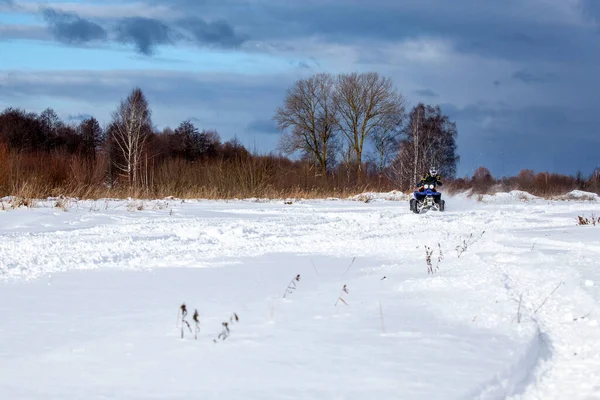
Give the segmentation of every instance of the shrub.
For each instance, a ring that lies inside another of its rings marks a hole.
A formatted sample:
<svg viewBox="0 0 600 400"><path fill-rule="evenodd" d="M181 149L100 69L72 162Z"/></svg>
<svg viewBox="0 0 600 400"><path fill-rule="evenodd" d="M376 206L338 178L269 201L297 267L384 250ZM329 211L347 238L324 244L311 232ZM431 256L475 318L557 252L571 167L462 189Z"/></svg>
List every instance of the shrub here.
<svg viewBox="0 0 600 400"><path fill-rule="evenodd" d="M479 167L475 172L472 179L472 184L473 192L477 194L488 194L495 182L490 172L487 168L483 167Z"/></svg>

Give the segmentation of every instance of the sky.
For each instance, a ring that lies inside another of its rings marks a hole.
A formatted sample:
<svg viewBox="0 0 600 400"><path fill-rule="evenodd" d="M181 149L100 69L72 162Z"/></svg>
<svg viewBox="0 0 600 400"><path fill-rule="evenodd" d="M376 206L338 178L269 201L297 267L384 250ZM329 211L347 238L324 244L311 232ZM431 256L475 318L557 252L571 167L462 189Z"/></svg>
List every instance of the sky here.
<svg viewBox="0 0 600 400"><path fill-rule="evenodd" d="M271 119L294 81L321 72L340 73L374 71L391 79L410 107L420 102L437 105L457 124L458 176L470 176L478 166L485 166L496 176L516 175L521 169L575 174L579 169L588 174L599 165L600 130L597 118L600 114L600 0L240 0L48 1L0 0L0 109L17 106L37 113L50 106L65 120L74 122L90 114L106 125L112 112L136 85L147 94L156 128L174 127L189 118L201 129L215 129L225 141L236 135L248 148L266 152L275 149L280 135Z"/></svg>

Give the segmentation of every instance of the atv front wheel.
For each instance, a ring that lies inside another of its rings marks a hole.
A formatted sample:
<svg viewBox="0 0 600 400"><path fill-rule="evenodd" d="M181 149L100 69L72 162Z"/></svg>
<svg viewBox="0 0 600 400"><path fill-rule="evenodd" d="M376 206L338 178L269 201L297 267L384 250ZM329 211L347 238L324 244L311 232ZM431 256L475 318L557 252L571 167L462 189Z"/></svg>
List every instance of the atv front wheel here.
<svg viewBox="0 0 600 400"><path fill-rule="evenodd" d="M420 212L419 210L417 201L413 199L414 201L413 200L412 210L414 213L419 214Z"/></svg>

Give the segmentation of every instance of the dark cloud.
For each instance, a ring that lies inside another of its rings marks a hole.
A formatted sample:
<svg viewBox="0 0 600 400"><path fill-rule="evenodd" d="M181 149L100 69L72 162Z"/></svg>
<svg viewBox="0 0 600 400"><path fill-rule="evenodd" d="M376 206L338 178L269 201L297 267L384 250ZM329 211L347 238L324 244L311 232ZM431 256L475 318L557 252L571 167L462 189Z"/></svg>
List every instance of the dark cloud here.
<svg viewBox="0 0 600 400"><path fill-rule="evenodd" d="M564 16L567 5L558 1L543 7L534 7L536 2L529 0L507 0L500 2L490 2L475 0L460 0L449 2L437 0L424 0L417 5L413 0L372 0L368 2L341 0L316 3L311 2L255 0L251 2L244 0L235 1L205 0L198 2L187 0L168 0L173 9L184 9L189 13L200 15L207 13L224 16L236 27L249 33L254 40L277 41L313 37L336 43L354 44L358 41L396 42L417 37L440 38L451 41L455 49L460 52L510 60L564 60L597 63L600 57L600 44L585 27L573 23ZM587 8L600 9L598 0L587 0L590 4ZM155 3L167 4L166 0L154 0Z"/></svg>
<svg viewBox="0 0 600 400"><path fill-rule="evenodd" d="M224 20L220 20L207 22L200 18L194 17L190 17L179 21L178 26L188 31L192 34L193 40L199 44L204 45L216 45L222 47L233 48L238 47L250 38L246 35L237 34L232 26Z"/></svg>
<svg viewBox="0 0 600 400"><path fill-rule="evenodd" d="M13 7L14 5L14 1L12 0L0 0L0 5L2 5L3 4L8 6L9 7Z"/></svg>
<svg viewBox="0 0 600 400"><path fill-rule="evenodd" d="M374 41L392 43L411 38L441 38L452 42L453 48L461 52L515 61L540 60L583 62L596 65L600 58L600 43L595 35L591 38L589 30L567 19L565 11L568 5L558 1L536 8L533 0L508 0L501 2L487 2L472 0L459 0L451 2L436 0L424 0L418 5L411 0L372 0L367 4L361 1L347 0L331 0L319 3L284 0L273 1L265 0L147 0L152 4L170 9L159 21L133 18L121 27L121 38L135 45L144 54L150 54L155 44L172 44L174 32L180 31L188 38L202 45L236 48L251 39L286 46L285 41L313 37L329 42L352 44ZM581 12L585 15L600 16L600 2L596 0L584 0ZM185 14L182 20L169 20L170 15ZM206 15L218 18L207 23Z"/></svg>
<svg viewBox="0 0 600 400"><path fill-rule="evenodd" d="M74 13L69 13L51 8L46 8L42 10L43 17L49 25L50 30L56 39L64 43L75 44L86 43L92 41L101 41L107 39L107 32L103 27L96 23L80 17Z"/></svg>
<svg viewBox="0 0 600 400"><path fill-rule="evenodd" d="M528 84L539 83L544 83L549 81L555 76L552 74L537 74L531 73L525 70L516 71L512 74L512 78Z"/></svg>
<svg viewBox="0 0 600 400"><path fill-rule="evenodd" d="M107 40L111 35L119 42L133 44L138 52L145 55L154 55L156 45L175 45L177 41L187 39L203 46L214 46L224 48L236 48L248 40L249 36L237 33L231 25L224 20L219 20L207 22L200 18L192 16L176 21L172 25L165 20L145 17L131 17L109 20L106 28L93 21L80 17L77 13L66 12L52 8L46 8L42 10L42 14L55 38L63 43L83 43L95 40Z"/></svg>
<svg viewBox="0 0 600 400"><path fill-rule="evenodd" d="M120 20L117 29L117 39L124 43L130 43L134 44L139 52L146 55L153 55L156 45L172 44L177 35L171 28L164 23L155 19L139 17L133 17Z"/></svg>
<svg viewBox="0 0 600 400"><path fill-rule="evenodd" d="M276 134L280 133L275 122L275 121L267 119L259 119L252 121L247 125L246 130L247 132L254 133L272 134Z"/></svg>
<svg viewBox="0 0 600 400"><path fill-rule="evenodd" d="M419 89L421 90L416 90L415 93L420 96L433 98L438 97L439 97L439 94L430 89Z"/></svg>
<svg viewBox="0 0 600 400"><path fill-rule="evenodd" d="M457 124L459 152L463 161L462 169L472 172L480 165L488 167L496 175L515 175L524 167L540 171L570 173L574 174L578 169L591 172L597 165L594 153L600 145L600 140L597 136L593 110L577 110L562 106L532 106L517 108L504 105L492 106L474 104L463 108L459 108L446 103L442 108Z"/></svg>
<svg viewBox="0 0 600 400"><path fill-rule="evenodd" d="M597 23L600 23L600 2L597 0L581 0L582 12L584 17Z"/></svg>

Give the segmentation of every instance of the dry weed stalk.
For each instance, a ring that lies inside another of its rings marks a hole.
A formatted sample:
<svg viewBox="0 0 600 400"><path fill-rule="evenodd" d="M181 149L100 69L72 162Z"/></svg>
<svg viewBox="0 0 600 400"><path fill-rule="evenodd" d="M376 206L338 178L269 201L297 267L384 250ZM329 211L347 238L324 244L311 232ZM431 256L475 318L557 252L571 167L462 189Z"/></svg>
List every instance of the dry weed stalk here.
<svg viewBox="0 0 600 400"><path fill-rule="evenodd" d="M385 334L385 331L384 320L382 307L381 300L379 300L379 306L380 316L382 332L383 333Z"/></svg>
<svg viewBox="0 0 600 400"><path fill-rule="evenodd" d="M596 217L594 213L592 213L590 218L586 217L578 216L578 225L591 225L596 226L597 224L600 225L600 217Z"/></svg>
<svg viewBox="0 0 600 400"><path fill-rule="evenodd" d="M544 300L538 308L533 312L534 314L538 312L552 295L557 291L560 286L564 284L564 283L562 280L555 288Z"/></svg>
<svg viewBox="0 0 600 400"><path fill-rule="evenodd" d="M474 237L472 232L469 237L470 240L465 240L464 239L462 244L456 247L458 259L465 252L467 251L468 247L472 245L481 239L481 238L485 232L485 229L479 236L475 237Z"/></svg>
<svg viewBox="0 0 600 400"><path fill-rule="evenodd" d="M583 320L587 318L591 313L592 312L588 312L588 313L580 317L577 317L572 320L575 322L579 320Z"/></svg>
<svg viewBox="0 0 600 400"><path fill-rule="evenodd" d="M432 250L427 246L425 246L426 252L426 263L428 268L427 269L428 274L433 274L434 272L431 260L431 255L433 254L433 250Z"/></svg>
<svg viewBox="0 0 600 400"><path fill-rule="evenodd" d="M427 246L424 246L426 251L426 262L428 269L428 274L433 274L440 269L439 268L439 267L444 256L441 247L440 243L438 243L438 251L439 253L437 259L437 263L434 269L432 262L432 258L433 252L434 250Z"/></svg>
<svg viewBox="0 0 600 400"><path fill-rule="evenodd" d="M187 308L185 304L186 303L183 303L180 308L181 312L181 337L183 340L184 336L184 324L187 325L187 326L190 331L191 334L192 332L192 330L190 325L185 319L185 318L187 315Z"/></svg>
<svg viewBox="0 0 600 400"><path fill-rule="evenodd" d="M311 260L310 260L313 267L313 268L318 276L320 276L320 275L313 260L312 261L312 257Z"/></svg>
<svg viewBox="0 0 600 400"><path fill-rule="evenodd" d="M229 327L230 323L232 325L235 323L239 322L239 318L237 314L234 312L231 316L228 323L227 321L222 322L222 331L215 340L214 338L213 342L217 343L217 339L219 339L223 341L227 339L230 335L230 331Z"/></svg>
<svg viewBox="0 0 600 400"><path fill-rule="evenodd" d="M356 258L357 257L354 257L351 262L347 269L342 276L342 277L344 276L348 273Z"/></svg>
<svg viewBox="0 0 600 400"><path fill-rule="evenodd" d="M197 335L200 331L200 326L199 315L197 310L196 308L193 316L193 320L195 325L195 330L194 334L195 336L195 340L197 340Z"/></svg>
<svg viewBox="0 0 600 400"><path fill-rule="evenodd" d="M343 298L344 294L349 294L349 291L346 284L344 284L339 296L334 305L335 306L337 306L338 302L340 301L344 303L345 305L349 305L348 304Z"/></svg>
<svg viewBox="0 0 600 400"><path fill-rule="evenodd" d="M218 339L222 339L223 341L229 336L230 332L230 330L227 322L222 322L222 326L223 326L222 332L218 335ZM216 340L213 341L216 342Z"/></svg>
<svg viewBox="0 0 600 400"><path fill-rule="evenodd" d="M286 297L288 293L290 294L293 293L296 289L296 282L299 282L300 278L300 274L297 274L296 277L293 278L288 285L283 295L283 298L287 298Z"/></svg>

